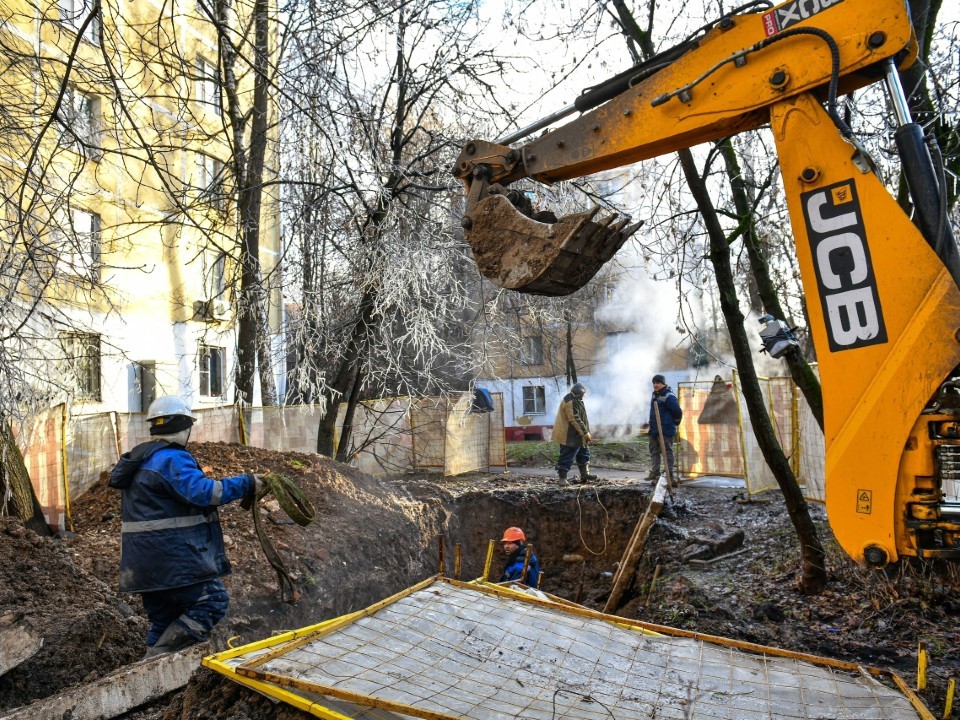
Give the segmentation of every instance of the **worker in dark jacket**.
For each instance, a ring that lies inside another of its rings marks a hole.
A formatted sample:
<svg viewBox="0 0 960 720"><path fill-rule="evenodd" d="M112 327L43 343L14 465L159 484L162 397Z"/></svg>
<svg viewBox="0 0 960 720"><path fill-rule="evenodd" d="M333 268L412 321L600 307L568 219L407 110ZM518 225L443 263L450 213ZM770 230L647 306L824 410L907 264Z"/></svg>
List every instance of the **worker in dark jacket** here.
<svg viewBox="0 0 960 720"><path fill-rule="evenodd" d="M666 384L664 375L658 374L652 377L653 394L651 400L649 420L649 450L651 461L651 469L647 479L656 484L660 476L661 458L660 435L657 424L657 413L659 410L659 417L670 476L673 481L678 480L674 450L674 443L679 423L682 419L682 411L677 398L670 386Z"/></svg>
<svg viewBox="0 0 960 720"><path fill-rule="evenodd" d="M259 476L248 474L217 480L207 478L192 455L185 449L195 417L186 403L177 396L161 396L151 404L147 414L152 439L124 454L111 473L109 485L120 490L122 518L119 591L140 594L151 625L147 633L148 657L181 649L207 639L214 626L225 616L230 600L221 578L232 572L225 551L217 507L256 494L262 485Z"/></svg>
<svg viewBox="0 0 960 720"><path fill-rule="evenodd" d="M570 393L564 396L557 413L552 434L552 440L560 445L559 457L556 468L560 480L564 482L574 461L579 465L580 478L583 482L597 480L597 476L589 472L590 449L589 444L592 439L583 398L586 393L586 387L578 382L571 387Z"/></svg>
<svg viewBox="0 0 960 720"><path fill-rule="evenodd" d="M501 541L502 550L508 556L500 582L513 581L519 581L531 588L537 588L539 583L540 571L539 563L536 555L531 552L529 560L526 559L527 546L525 536L522 530L516 527L511 527L506 530ZM525 579L521 579L525 562L528 564Z"/></svg>

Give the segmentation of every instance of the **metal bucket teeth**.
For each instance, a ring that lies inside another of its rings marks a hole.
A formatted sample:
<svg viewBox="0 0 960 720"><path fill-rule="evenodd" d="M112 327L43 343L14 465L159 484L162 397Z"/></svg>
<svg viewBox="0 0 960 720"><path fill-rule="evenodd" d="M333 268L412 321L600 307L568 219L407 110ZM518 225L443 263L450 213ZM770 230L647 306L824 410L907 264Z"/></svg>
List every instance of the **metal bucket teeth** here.
<svg viewBox="0 0 960 720"><path fill-rule="evenodd" d="M471 226L464 234L472 249L481 273L499 286L524 293L553 296L568 295L585 286L606 262L610 260L642 223L629 224L629 219L610 215L597 218L598 206L587 212L563 216L555 223L542 223L523 215L503 195L491 195L477 203L471 218Z"/></svg>

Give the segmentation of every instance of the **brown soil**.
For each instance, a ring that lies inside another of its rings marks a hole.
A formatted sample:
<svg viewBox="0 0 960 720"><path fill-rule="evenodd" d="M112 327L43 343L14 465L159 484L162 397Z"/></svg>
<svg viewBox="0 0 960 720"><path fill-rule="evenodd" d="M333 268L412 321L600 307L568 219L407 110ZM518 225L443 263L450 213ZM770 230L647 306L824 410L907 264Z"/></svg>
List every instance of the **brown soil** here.
<svg viewBox="0 0 960 720"><path fill-rule="evenodd" d="M212 442L190 447L211 477L271 469L297 481L316 507L317 520L305 529L293 524L269 499L262 502L270 534L304 595L295 606L280 601L276 578L255 538L250 514L233 504L221 512L234 574L227 579L232 601L228 617L217 627L213 641L218 650L232 635L247 643L281 630L296 628L369 605L438 571L438 536L444 535L448 570L457 544L463 549L463 577L481 575L488 542L509 525L522 525L535 545L544 570L543 590L601 609L609 590L609 577L650 494L649 485L602 481L595 487L557 487L551 478L477 473L449 480L430 474L380 481L318 455L281 453ZM868 573L853 566L834 545L820 508L812 508L830 553L831 586L825 594L811 599L797 592L798 547L782 501L776 491L763 495L763 502L743 503L735 490L681 487L652 532L636 585L627 596L619 615L896 670L912 683L918 642L927 642L932 657L928 691L921 694L936 715L941 715L947 679L959 675L956 572L902 565L889 573ZM137 598L115 593L119 545L119 495L100 483L73 504L75 539L39 539L12 520L0 520L0 623L23 622L46 638L38 655L0 678L0 712L101 676L142 656L146 624ZM131 714L127 720L197 720L208 718L287 720L309 716L272 702L202 668L185 691ZM744 530L746 552L701 570L680 561L695 539L737 528ZM658 563L661 577L648 597L649 581Z"/></svg>

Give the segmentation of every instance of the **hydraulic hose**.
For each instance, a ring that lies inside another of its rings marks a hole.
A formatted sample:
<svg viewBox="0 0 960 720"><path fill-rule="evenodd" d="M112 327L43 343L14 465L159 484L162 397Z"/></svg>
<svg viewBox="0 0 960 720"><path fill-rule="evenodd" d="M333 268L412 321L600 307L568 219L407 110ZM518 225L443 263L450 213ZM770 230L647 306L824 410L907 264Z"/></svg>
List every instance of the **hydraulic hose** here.
<svg viewBox="0 0 960 720"><path fill-rule="evenodd" d="M314 508L302 491L290 478L276 473L269 473L261 477L264 487L256 498L250 498L241 502L241 507L252 512L256 534L269 563L277 573L281 598L283 602L296 603L302 594L296 587L281 557L273 545L265 530L258 501L268 494L272 494L286 514L299 526L308 526L315 518Z"/></svg>

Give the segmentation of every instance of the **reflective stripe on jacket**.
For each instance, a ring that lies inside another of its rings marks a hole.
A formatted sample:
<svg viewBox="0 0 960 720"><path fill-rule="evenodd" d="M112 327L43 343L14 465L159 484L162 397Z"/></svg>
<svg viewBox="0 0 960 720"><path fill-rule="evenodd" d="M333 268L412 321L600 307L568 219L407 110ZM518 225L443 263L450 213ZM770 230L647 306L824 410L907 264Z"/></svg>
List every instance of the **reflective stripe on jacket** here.
<svg viewBox="0 0 960 720"><path fill-rule="evenodd" d="M250 474L214 481L206 477L191 454L180 446L161 441L152 441L140 445L123 455L111 473L109 485L121 491L122 528L119 588L121 592L148 592L185 586L227 575L232 571L225 552L217 507L244 497L255 482Z"/></svg>

